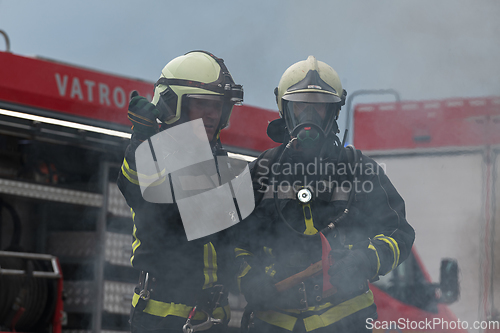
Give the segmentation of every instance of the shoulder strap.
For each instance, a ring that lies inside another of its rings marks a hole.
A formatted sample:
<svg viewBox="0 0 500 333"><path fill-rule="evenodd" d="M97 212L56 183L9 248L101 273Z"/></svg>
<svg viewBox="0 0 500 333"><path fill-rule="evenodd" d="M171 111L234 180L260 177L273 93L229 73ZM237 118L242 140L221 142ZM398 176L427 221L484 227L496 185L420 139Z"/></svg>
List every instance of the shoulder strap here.
<svg viewBox="0 0 500 333"><path fill-rule="evenodd" d="M349 170L355 171L350 176L354 178L358 173L360 169L361 158L362 154L360 150L357 150L353 145L349 145L344 148L343 148L347 157L347 162L349 166Z"/></svg>
<svg viewBox="0 0 500 333"><path fill-rule="evenodd" d="M270 172L271 166L275 163L277 158L286 146L282 145L281 146L264 151L256 160L250 163L250 171L252 180L252 184L254 192L255 205L257 206L263 198L264 194L269 182Z"/></svg>

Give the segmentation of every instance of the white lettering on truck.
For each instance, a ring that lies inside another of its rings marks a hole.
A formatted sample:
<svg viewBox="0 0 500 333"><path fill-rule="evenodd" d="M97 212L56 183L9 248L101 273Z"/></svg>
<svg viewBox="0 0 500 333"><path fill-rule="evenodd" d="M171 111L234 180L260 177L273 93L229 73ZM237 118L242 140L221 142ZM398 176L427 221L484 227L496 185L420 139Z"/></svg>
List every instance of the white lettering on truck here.
<svg viewBox="0 0 500 333"><path fill-rule="evenodd" d="M106 84L102 83L100 83L98 84L99 88L99 103L102 104L106 103L106 105L110 105L111 104L109 100L109 88Z"/></svg>
<svg viewBox="0 0 500 333"><path fill-rule="evenodd" d="M55 79L58 91L60 96L65 97L69 89L69 98L73 99L77 98L80 100L86 100L93 103L95 98L98 99L100 105L114 106L121 109L127 106L128 97L125 91L122 87L118 86L113 87L112 92L108 84L107 84L86 79L82 81L86 88L82 90L82 86L78 77L73 77L71 80L71 86L68 90L68 82L71 78L67 75L62 75L59 73L55 73ZM98 97L94 98L95 94L95 89L97 85L97 91ZM145 96L151 101L151 95ZM112 96L109 95L111 91Z"/></svg>
<svg viewBox="0 0 500 333"><path fill-rule="evenodd" d="M59 73L56 73L55 76L58 89L61 96L65 96L68 78L68 76L66 75L64 76L62 82Z"/></svg>
<svg viewBox="0 0 500 333"><path fill-rule="evenodd" d="M76 94L80 100L83 100L83 94L82 92L80 83L77 77L74 77L72 83L70 98L74 98Z"/></svg>
<svg viewBox="0 0 500 333"><path fill-rule="evenodd" d="M88 101L91 102L93 101L93 87L95 86L95 82L93 81L88 80L84 80L84 83L87 87L87 91Z"/></svg>
<svg viewBox="0 0 500 333"><path fill-rule="evenodd" d="M113 93L113 100L115 104L118 108L121 108L125 106L126 99L124 90L120 87L118 86L114 88Z"/></svg>

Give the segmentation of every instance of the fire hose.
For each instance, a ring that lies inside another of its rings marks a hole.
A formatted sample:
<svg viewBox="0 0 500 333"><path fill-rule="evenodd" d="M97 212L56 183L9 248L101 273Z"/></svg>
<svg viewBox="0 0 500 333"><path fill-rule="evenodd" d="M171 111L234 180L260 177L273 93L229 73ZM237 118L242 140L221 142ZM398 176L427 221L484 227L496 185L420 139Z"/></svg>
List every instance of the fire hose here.
<svg viewBox="0 0 500 333"><path fill-rule="evenodd" d="M0 251L0 327L8 328L14 332L18 330L25 331L43 331L45 327L49 325L49 321L56 307L58 282L62 278L56 257L42 254Z"/></svg>
<svg viewBox="0 0 500 333"><path fill-rule="evenodd" d="M0 251L0 330L42 331L50 324L50 319L53 315L58 301L58 281L62 278L56 258L48 255L22 252L20 244L22 229L21 221L14 207L0 198L0 214L4 208L11 216L13 230L10 244L4 251ZM2 222L0 218L0 230Z"/></svg>

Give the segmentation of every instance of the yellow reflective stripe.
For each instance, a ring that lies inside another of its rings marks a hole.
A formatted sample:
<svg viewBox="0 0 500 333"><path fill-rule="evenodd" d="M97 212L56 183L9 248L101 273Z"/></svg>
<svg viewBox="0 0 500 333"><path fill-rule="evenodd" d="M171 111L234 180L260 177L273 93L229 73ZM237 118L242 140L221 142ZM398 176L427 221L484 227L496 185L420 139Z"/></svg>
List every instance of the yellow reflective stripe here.
<svg viewBox="0 0 500 333"><path fill-rule="evenodd" d="M122 174L132 183L136 185L139 185L139 181L128 173L124 167L124 165L122 165L121 171L122 169Z"/></svg>
<svg viewBox="0 0 500 333"><path fill-rule="evenodd" d="M166 172L165 168L164 170L163 168L158 175L158 173L154 173L150 175L142 174L143 173L138 173L137 176L142 179L159 179L157 178L165 176Z"/></svg>
<svg viewBox="0 0 500 333"><path fill-rule="evenodd" d="M304 232L304 234L309 235L313 235L317 233L318 231L314 226L311 207L309 203L307 205L303 205L304 220L305 220L306 229ZM310 218L307 218L306 209L306 208L309 210L310 214Z"/></svg>
<svg viewBox="0 0 500 333"><path fill-rule="evenodd" d="M125 157L122 165L122 169L124 166L125 168L129 174L134 175L132 176L137 176L137 172L129 167L129 165L126 159Z"/></svg>
<svg viewBox="0 0 500 333"><path fill-rule="evenodd" d="M241 271L237 277L237 280L238 290L242 291L241 290L241 278L245 276L251 268L251 266L247 263L245 261L245 265L244 267Z"/></svg>
<svg viewBox="0 0 500 333"><path fill-rule="evenodd" d="M209 288L213 286L213 283L217 282L217 255L214 247L211 242L204 245L204 271L205 281L203 289Z"/></svg>
<svg viewBox="0 0 500 333"><path fill-rule="evenodd" d="M307 332L323 327L326 327L356 312L368 307L374 303L373 294L370 289L368 292L351 299L333 307L320 315L315 315L305 318L304 319L304 325Z"/></svg>
<svg viewBox="0 0 500 333"><path fill-rule="evenodd" d="M380 259L377 251L375 247L370 243L368 247L370 249L374 251L376 255L377 259L377 267L375 275L372 278L372 279L378 276L379 271L380 267Z"/></svg>
<svg viewBox="0 0 500 333"><path fill-rule="evenodd" d="M158 174L156 177L157 177L156 180L152 181L148 179L145 180L140 174L138 184L142 185L144 187L150 187L157 186L163 183L167 178L166 176L162 176L162 178L158 178Z"/></svg>
<svg viewBox="0 0 500 333"><path fill-rule="evenodd" d="M141 241L138 238L136 234L137 229L135 223L135 215L136 215L133 209L131 207L130 210L132 214L132 218L134 222L132 235L134 239L133 243L132 244L132 255L130 259L130 262L133 267L133 261L135 257L135 252L137 248L141 245Z"/></svg>
<svg viewBox="0 0 500 333"><path fill-rule="evenodd" d="M163 182L166 174L166 170L164 169L161 170L160 174L156 173L149 175L143 174L131 169L126 159L124 159L122 165L122 169L121 167L122 172L127 179L133 183L138 185L137 181L140 179L141 182L145 183L145 185L148 185L148 183L153 183L159 181L161 178ZM159 184L154 184L157 185Z"/></svg>
<svg viewBox="0 0 500 333"><path fill-rule="evenodd" d="M134 242L132 244L132 252L135 253L136 249L141 245L141 241L137 238L136 233L137 229L134 223L133 232Z"/></svg>
<svg viewBox="0 0 500 333"><path fill-rule="evenodd" d="M145 176L139 175L139 178L135 178L137 177L131 175L125 170L123 165L121 166L122 174L132 183L136 185L141 185L144 187L148 187L157 186L161 184L165 181L167 177L162 175L161 177L157 174L156 174L152 176ZM154 177L154 180L150 179ZM164 171L162 171L163 175Z"/></svg>
<svg viewBox="0 0 500 333"><path fill-rule="evenodd" d="M255 312L255 317L267 323L287 330L292 331L298 318L289 315L274 311L271 310L263 312L259 311Z"/></svg>
<svg viewBox="0 0 500 333"><path fill-rule="evenodd" d="M252 253L244 249L238 248L236 248L234 249L235 255L236 258L240 256L250 255L254 255Z"/></svg>
<svg viewBox="0 0 500 333"><path fill-rule="evenodd" d="M247 262L245 266L245 267L238 276L238 278L244 277L248 272L251 268L251 267Z"/></svg>
<svg viewBox="0 0 500 333"><path fill-rule="evenodd" d="M142 311L151 315L162 317L173 316L187 318L189 314L193 307L182 304L171 303L167 303L159 301L153 299L149 299L146 308ZM212 316L216 319L223 319L230 320L230 309L228 305L224 307L219 307L214 310ZM205 320L207 319L206 315L202 312L197 312L193 318L193 320ZM134 293L132 301L132 305L134 308L137 304L140 296L138 294ZM225 314L227 314L227 319L225 318Z"/></svg>
<svg viewBox="0 0 500 333"><path fill-rule="evenodd" d="M274 268L274 264L271 265L266 267L265 268L265 273L273 278L276 273L276 270Z"/></svg>
<svg viewBox="0 0 500 333"><path fill-rule="evenodd" d="M272 248L271 248L264 246L263 249L265 254L269 255L269 256L273 257Z"/></svg>
<svg viewBox="0 0 500 333"><path fill-rule="evenodd" d="M386 242L389 246L390 247L394 257L394 261L390 271L384 273L386 274L393 270L395 268L396 268L399 262L400 253L398 245L396 241L391 237L385 236L382 234L375 236L374 239L380 240Z"/></svg>
<svg viewBox="0 0 500 333"><path fill-rule="evenodd" d="M373 294L370 289L368 292L358 296L332 307L320 315L312 315L303 319L306 331L309 332L319 328L326 327L356 312L368 307L374 303ZM297 318L292 315L289 315L271 310L263 312L259 311L255 313L255 317L269 324L283 328L287 330L292 331L295 325ZM331 306L331 303L327 303L318 307L309 307L306 311L294 310L282 310L290 313L300 314L312 311L316 312L323 310L329 306Z"/></svg>
<svg viewBox="0 0 500 333"><path fill-rule="evenodd" d="M311 306L306 309L307 310L288 309L282 311L289 313L299 314L311 311L318 311L332 307L332 304L329 302L326 303L318 306Z"/></svg>

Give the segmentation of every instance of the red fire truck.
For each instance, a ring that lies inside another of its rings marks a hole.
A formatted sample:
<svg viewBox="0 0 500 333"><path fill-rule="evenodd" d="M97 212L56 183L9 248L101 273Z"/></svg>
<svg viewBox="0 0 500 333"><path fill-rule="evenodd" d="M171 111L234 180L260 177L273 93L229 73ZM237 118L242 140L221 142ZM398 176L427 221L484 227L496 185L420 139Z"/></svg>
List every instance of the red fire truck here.
<svg viewBox="0 0 500 333"><path fill-rule="evenodd" d="M466 323L470 331L498 331L499 318L495 303L500 294L499 276L500 268L497 255L499 248L499 229L496 225L500 215L498 202L500 166L499 160L500 134L500 97L369 104L357 104L354 114L354 145L384 165L389 177L405 200L408 219L416 230L415 247L419 250L420 259L413 255L422 273L405 276L403 284L411 285L416 283L414 279L436 280L439 275L439 261L441 257L456 258L460 267L461 298L450 307L458 318ZM395 282L386 279L381 281L380 289L390 295ZM382 318L390 315L383 306L378 306ZM412 308L407 308L405 316L415 316L417 312L407 312ZM429 268L429 274L425 273L424 266ZM438 311L445 311L444 307L438 307ZM442 313L435 313L438 318Z"/></svg>
<svg viewBox="0 0 500 333"><path fill-rule="evenodd" d="M9 298L0 297L0 331L39 331L41 327L31 325L35 318L45 318L43 330L52 332L101 331L127 331L131 297L138 276L129 263L132 223L130 212L115 183L131 131L127 115L127 100L131 91L136 90L142 95L151 96L153 83L117 76L41 58L15 55L8 52L0 52L0 198L1 202L0 241L1 292L10 291ZM458 320L447 307L438 300L452 302L456 296L452 261L445 262L441 284L431 283L439 278L433 271L428 275L423 264L437 270L440 264L428 260L429 255L428 244L421 242L422 261L415 253L400 267L373 287L380 315L375 331L406 330L392 324L402 318L416 322L437 318L450 322ZM268 122L278 117L277 112L249 106L239 106L234 109L229 128L222 132L222 141L231 153L252 157L276 144L264 135ZM377 147L367 146L371 133L365 129L377 121L359 116L361 109L356 109L355 123L356 129L355 144L371 154ZM27 280L38 278L48 284L46 296L36 298L37 291L28 283L14 285L5 273L14 271ZM233 318L229 326L238 327L245 300L231 294ZM28 302L37 303L37 309L51 309L43 313L29 311L22 313L13 309L26 308ZM16 266L3 258L14 253L20 254ZM417 226L417 235L421 227L410 213L410 221ZM53 281L64 282L64 295L60 289ZM372 131L379 136L384 132L378 127ZM397 187L405 188L405 184L398 184L399 178L395 177ZM433 258L444 256L438 250ZM419 326L411 331L426 331ZM419 199L411 195L408 202ZM393 171L388 169L389 177L393 178ZM64 312L61 301L64 297Z"/></svg>
<svg viewBox="0 0 500 333"><path fill-rule="evenodd" d="M153 91L153 83L112 75L36 57L26 57L0 51L0 215L0 262L0 330L37 331L45 324L53 333L86 330L127 331L132 292L138 276L129 263L132 225L130 212L115 183L131 130L127 115L128 97L133 89L150 98ZM268 121L275 119L275 112L249 106L239 106L234 109L230 125L223 133L222 140L233 156L254 155L274 144L264 134ZM19 276L36 278L37 284L17 283ZM43 296L37 297L40 290L39 283L43 288ZM62 310L62 297L64 297L64 316ZM64 295L61 290L64 275ZM50 309L42 313L38 309Z"/></svg>

